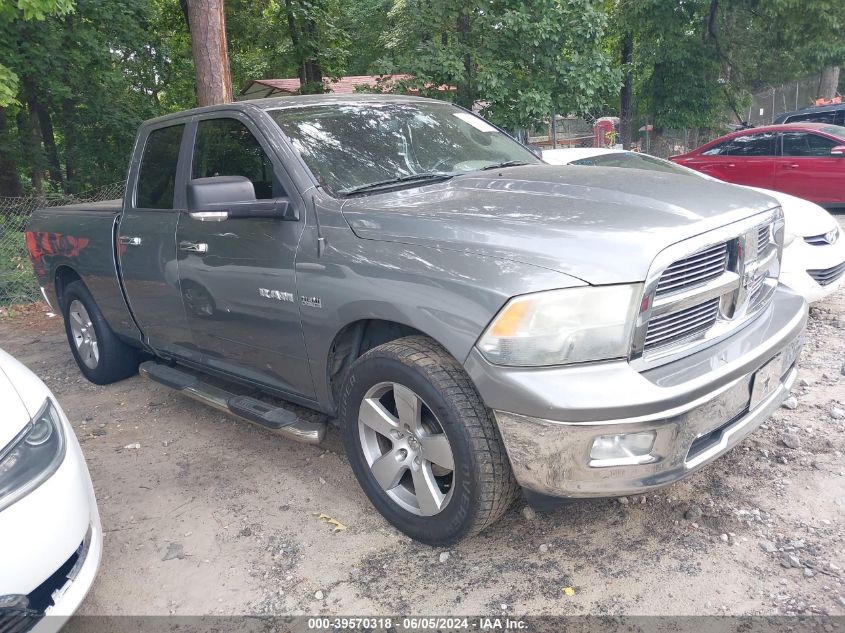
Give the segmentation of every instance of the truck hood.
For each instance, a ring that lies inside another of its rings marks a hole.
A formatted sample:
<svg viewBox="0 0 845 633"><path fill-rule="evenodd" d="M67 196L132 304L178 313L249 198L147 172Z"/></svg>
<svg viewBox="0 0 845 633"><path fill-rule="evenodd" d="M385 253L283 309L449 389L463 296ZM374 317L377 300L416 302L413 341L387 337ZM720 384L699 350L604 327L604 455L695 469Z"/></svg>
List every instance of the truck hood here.
<svg viewBox="0 0 845 633"><path fill-rule="evenodd" d="M777 202L768 196L726 184L675 174L594 167L535 165L461 175L443 183L348 199L341 209L355 234L362 238L473 252L487 256L508 259L555 270L595 285L644 281L654 256L671 244L777 206Z"/></svg>

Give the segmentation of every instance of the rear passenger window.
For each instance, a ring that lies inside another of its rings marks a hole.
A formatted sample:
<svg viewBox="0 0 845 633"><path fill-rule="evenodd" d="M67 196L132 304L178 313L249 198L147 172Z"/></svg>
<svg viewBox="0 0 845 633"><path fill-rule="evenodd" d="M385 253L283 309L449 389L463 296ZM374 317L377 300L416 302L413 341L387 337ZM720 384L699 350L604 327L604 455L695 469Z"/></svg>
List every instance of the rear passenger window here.
<svg viewBox="0 0 845 633"><path fill-rule="evenodd" d="M272 163L255 137L245 125L236 119L228 118L219 118L199 121L192 168L192 178L198 178L218 176L244 176L252 182L257 199L268 199L285 195L281 186L275 179Z"/></svg>
<svg viewBox="0 0 845 633"><path fill-rule="evenodd" d="M136 208L162 209L173 209L175 184L177 166L184 125L175 125L152 131L147 138L140 166L135 205Z"/></svg>

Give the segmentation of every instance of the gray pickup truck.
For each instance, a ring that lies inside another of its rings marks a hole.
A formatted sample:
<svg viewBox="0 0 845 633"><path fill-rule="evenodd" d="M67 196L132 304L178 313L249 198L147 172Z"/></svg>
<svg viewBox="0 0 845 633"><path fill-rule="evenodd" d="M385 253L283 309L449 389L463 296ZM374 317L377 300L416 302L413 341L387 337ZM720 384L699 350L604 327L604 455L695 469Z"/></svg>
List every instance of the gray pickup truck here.
<svg viewBox="0 0 845 633"><path fill-rule="evenodd" d="M783 234L782 212L772 199L746 189L675 174L546 165L527 149L476 115L446 103L409 96L319 96L244 102L177 113L147 122L139 129L123 201L42 209L33 214L27 236L31 258L46 299L63 314L71 350L84 376L100 385L140 373L204 402L301 441L320 442L325 432L324 417L294 414L282 401L297 403L337 419L352 469L372 504L398 529L427 544L448 544L479 531L504 513L521 489L535 506L555 499L630 495L673 483L724 453L759 425L784 400L794 380L808 310L803 299L778 283Z"/></svg>

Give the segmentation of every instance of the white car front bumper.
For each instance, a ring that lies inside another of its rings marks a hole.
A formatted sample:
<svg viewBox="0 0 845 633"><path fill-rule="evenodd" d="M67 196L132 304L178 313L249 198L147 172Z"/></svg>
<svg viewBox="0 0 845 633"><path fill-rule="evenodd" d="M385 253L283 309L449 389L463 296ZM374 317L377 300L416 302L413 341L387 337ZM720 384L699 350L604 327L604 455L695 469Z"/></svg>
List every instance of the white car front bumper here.
<svg viewBox="0 0 845 633"><path fill-rule="evenodd" d="M796 237L790 245L784 248L780 281L802 295L809 302L815 302L835 292L845 282L845 236L841 236L835 244L814 245L807 243L803 237Z"/></svg>
<svg viewBox="0 0 845 633"><path fill-rule="evenodd" d="M77 609L93 584L102 556L103 534L91 480L79 444L65 415L57 405L67 445L64 460L54 474L34 490L0 513L0 596L25 596L43 603L43 596L49 596L48 603L35 611L46 616L38 620L29 619L35 626L32 630L41 633L58 630Z"/></svg>

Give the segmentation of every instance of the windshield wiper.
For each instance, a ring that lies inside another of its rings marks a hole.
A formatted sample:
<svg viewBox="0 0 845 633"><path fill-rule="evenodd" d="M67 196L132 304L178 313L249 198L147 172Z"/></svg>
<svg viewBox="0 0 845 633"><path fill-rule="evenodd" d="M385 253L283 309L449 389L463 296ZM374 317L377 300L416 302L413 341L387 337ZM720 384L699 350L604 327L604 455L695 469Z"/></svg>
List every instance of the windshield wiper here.
<svg viewBox="0 0 845 633"><path fill-rule="evenodd" d="M479 169L482 171L515 166L522 166L530 164L524 161L516 160L510 160L499 163L488 165Z"/></svg>
<svg viewBox="0 0 845 633"><path fill-rule="evenodd" d="M397 185L410 184L418 182L437 182L451 179L454 175L450 173L442 172L429 172L408 175L395 178L378 181L340 190L339 193L346 196L387 188L393 187Z"/></svg>

